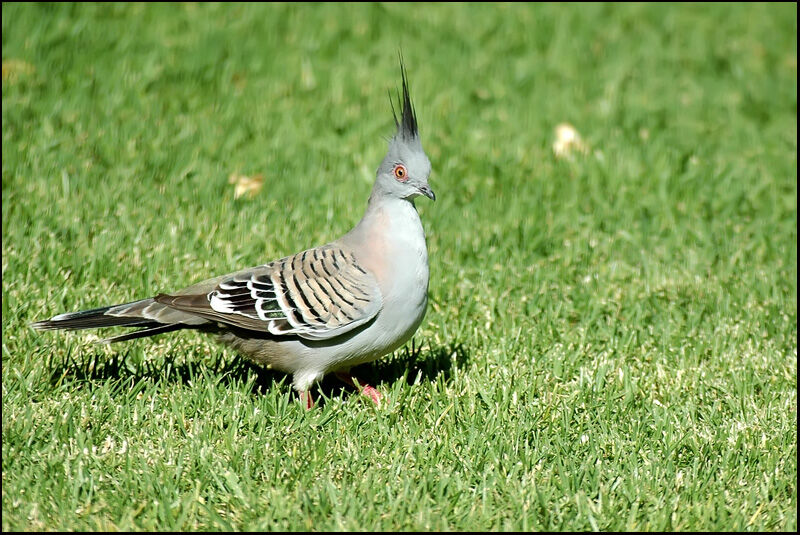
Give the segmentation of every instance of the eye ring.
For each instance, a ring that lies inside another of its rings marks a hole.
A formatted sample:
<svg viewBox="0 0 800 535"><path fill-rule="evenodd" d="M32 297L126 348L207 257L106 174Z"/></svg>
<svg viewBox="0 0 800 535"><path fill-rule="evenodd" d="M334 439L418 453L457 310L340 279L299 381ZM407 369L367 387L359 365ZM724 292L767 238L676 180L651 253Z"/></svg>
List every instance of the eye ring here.
<svg viewBox="0 0 800 535"><path fill-rule="evenodd" d="M406 182L408 179L408 173L405 166L399 164L394 167L393 173L396 179L401 182Z"/></svg>

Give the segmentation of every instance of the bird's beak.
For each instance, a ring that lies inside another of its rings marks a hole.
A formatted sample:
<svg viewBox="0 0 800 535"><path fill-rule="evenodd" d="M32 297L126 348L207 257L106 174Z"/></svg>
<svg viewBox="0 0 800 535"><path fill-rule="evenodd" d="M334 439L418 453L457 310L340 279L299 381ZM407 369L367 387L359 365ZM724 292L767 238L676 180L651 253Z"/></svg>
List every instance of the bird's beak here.
<svg viewBox="0 0 800 535"><path fill-rule="evenodd" d="M427 185L423 185L418 188L419 192L434 201L436 200L435 194L431 188Z"/></svg>

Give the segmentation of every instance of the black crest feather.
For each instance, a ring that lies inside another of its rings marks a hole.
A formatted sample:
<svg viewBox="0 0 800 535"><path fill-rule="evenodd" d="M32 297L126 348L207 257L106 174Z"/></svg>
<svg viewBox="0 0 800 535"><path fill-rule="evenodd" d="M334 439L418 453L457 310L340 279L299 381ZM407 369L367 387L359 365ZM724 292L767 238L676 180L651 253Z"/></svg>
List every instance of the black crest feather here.
<svg viewBox="0 0 800 535"><path fill-rule="evenodd" d="M418 137L418 127L415 113L409 92L406 71L402 57L400 55L400 62L402 82L402 98L397 92L397 102L398 106L401 110L401 117L398 119L390 94L390 103L392 107L392 111L397 129L397 133L400 137L410 140Z"/></svg>

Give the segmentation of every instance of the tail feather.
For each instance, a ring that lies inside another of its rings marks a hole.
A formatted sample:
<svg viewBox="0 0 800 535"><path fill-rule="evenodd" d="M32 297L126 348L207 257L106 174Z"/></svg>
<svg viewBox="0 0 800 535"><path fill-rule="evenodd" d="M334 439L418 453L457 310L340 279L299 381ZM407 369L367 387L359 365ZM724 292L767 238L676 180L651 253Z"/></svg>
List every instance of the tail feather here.
<svg viewBox="0 0 800 535"><path fill-rule="evenodd" d="M126 326L133 327L139 325L153 324L153 321L140 317L123 317L104 314L114 306L107 306L83 311L61 314L47 320L32 323L31 327L41 330L77 330L95 328L119 326Z"/></svg>
<svg viewBox="0 0 800 535"><path fill-rule="evenodd" d="M115 327L140 328L138 330L111 337L100 341L99 343L112 343L152 336L186 328L192 329L205 328L210 321L198 316L173 309L150 298L126 303L58 315L48 320L31 323L31 327L40 330L76 330Z"/></svg>

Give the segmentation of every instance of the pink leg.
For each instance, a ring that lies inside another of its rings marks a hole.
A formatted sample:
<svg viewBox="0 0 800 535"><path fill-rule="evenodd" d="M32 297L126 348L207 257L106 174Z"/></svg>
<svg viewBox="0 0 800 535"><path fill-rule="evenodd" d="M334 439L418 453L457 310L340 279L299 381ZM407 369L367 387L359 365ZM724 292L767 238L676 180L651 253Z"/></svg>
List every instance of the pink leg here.
<svg viewBox="0 0 800 535"><path fill-rule="evenodd" d="M383 398L383 396L378 390L371 386L360 382L360 380L358 385L354 380L354 377L348 372L335 372L335 376L344 383L360 390L362 394L368 396L376 405L380 403Z"/></svg>
<svg viewBox="0 0 800 535"><path fill-rule="evenodd" d="M300 402L304 405L306 410L311 410L314 406L314 402L310 391L306 390L300 394Z"/></svg>

